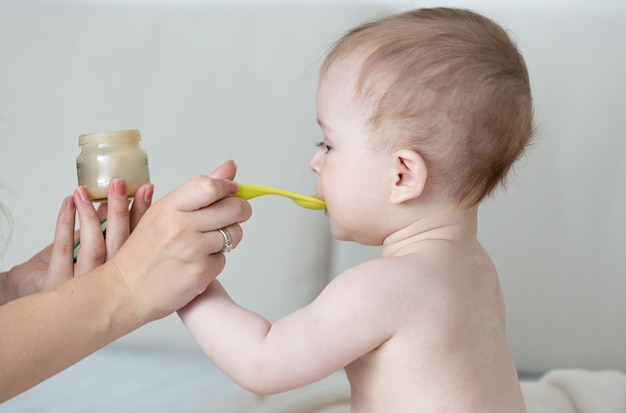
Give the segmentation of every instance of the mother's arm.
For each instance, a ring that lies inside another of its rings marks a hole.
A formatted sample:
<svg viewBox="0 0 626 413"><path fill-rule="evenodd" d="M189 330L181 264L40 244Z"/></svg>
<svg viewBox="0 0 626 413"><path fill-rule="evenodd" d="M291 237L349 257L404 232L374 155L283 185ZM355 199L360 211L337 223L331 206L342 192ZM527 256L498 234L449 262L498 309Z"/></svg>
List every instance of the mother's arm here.
<svg viewBox="0 0 626 413"><path fill-rule="evenodd" d="M246 201L232 196L237 190L236 185L227 180L198 175L172 192L148 209L126 242L110 260L85 274L62 283L51 289L14 300L0 307L0 402L12 397L44 380L129 332L151 321L165 316L182 307L203 291L224 267L225 259L222 253L223 237L216 229L228 226L233 245L237 245L242 235L239 223L248 219L251 213L249 205ZM234 178L235 165L221 167L216 176L228 179Z"/></svg>

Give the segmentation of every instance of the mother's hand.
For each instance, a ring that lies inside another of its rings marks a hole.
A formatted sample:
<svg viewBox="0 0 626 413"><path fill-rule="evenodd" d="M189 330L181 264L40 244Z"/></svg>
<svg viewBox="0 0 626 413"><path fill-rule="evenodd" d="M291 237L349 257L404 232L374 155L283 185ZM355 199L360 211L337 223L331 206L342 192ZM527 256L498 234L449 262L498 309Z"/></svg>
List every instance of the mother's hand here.
<svg viewBox="0 0 626 413"><path fill-rule="evenodd" d="M80 275L100 265L111 258L126 240L152 202L153 188L152 184L145 184L139 187L129 211L130 201L126 194L126 182L120 179L113 179L108 188L107 203L102 203L96 211L88 197L86 189L82 187L77 188L74 195L74 200L80 223L80 230L72 237L80 239L80 254L74 270L75 275ZM61 229L57 228L57 233L62 230L64 238L60 244L67 248L70 234L67 225ZM66 251L60 251L56 257L66 268L68 265ZM106 218L106 237L103 236L100 222ZM74 239L72 239L72 249L74 245Z"/></svg>
<svg viewBox="0 0 626 413"><path fill-rule="evenodd" d="M3 286L0 296L0 303L49 289L75 276L85 273L102 264L112 256L126 240L152 202L153 188L152 184L144 184L138 189L129 212L129 200L126 194L126 183L122 180L113 180L108 190L108 204L101 204L97 211L89 199L85 188L77 188L74 195L64 199L58 216L53 243L42 250L24 263L14 267L4 275ZM80 238L80 257L74 264L74 244ZM106 240L103 235L100 222L103 218L107 219ZM75 221L77 211L80 223L80 230L75 231Z"/></svg>
<svg viewBox="0 0 626 413"><path fill-rule="evenodd" d="M242 238L242 230L239 224L251 217L251 208L247 201L234 196L238 187L232 180L237 169L233 162L227 162L213 172L210 176L200 175L194 177L155 203L145 214L128 240L119 251L105 266L120 275L133 300L134 316L143 323L168 315L182 307L206 289L209 284L222 270L225 264L225 257L222 251L225 244L224 237L219 230L224 228L229 234L234 248Z"/></svg>

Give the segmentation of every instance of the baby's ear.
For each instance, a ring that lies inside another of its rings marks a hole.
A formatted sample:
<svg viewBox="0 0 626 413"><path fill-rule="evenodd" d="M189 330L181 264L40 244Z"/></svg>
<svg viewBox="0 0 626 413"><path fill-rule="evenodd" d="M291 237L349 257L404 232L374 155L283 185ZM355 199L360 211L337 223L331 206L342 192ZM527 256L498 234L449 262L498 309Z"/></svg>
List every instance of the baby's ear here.
<svg viewBox="0 0 626 413"><path fill-rule="evenodd" d="M417 152L407 149L404 149L394 152L393 157L394 176L395 176L390 195L390 202L398 204L413 199L418 198L422 193L425 187L427 176L427 170L425 161Z"/></svg>

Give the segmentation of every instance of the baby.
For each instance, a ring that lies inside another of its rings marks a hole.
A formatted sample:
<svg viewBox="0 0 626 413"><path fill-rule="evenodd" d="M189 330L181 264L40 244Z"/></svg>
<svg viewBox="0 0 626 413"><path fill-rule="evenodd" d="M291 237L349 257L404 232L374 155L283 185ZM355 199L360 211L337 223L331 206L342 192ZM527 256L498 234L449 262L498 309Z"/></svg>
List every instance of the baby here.
<svg viewBox="0 0 626 413"><path fill-rule="evenodd" d="M497 273L490 258L477 239L477 214L479 203L499 185L531 139L533 129L531 92L525 62L506 32L489 19L466 10L439 8L409 11L358 26L342 37L333 47L322 65L317 97L317 117L324 137L310 163L319 180L317 194L325 200L332 233L337 239L382 246L382 257L356 266L335 277L312 303L272 324L260 316L234 303L218 281L179 313L189 331L211 361L241 386L261 394L281 392L310 384L344 368L351 385L351 412L448 412L526 412L514 363L507 347L505 335L505 310Z"/></svg>

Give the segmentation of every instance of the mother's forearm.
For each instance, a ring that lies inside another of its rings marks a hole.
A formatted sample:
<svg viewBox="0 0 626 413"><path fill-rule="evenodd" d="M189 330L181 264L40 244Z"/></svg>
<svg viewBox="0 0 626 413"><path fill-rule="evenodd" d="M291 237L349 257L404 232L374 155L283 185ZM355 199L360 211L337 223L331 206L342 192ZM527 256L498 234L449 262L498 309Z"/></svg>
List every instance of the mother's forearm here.
<svg viewBox="0 0 626 413"><path fill-rule="evenodd" d="M105 268L100 267L85 275L75 278L47 291L11 301L0 307L0 390L0 402L9 399L70 366L109 343L140 326L141 322L136 319L131 295L121 277L107 273Z"/></svg>
<svg viewBox="0 0 626 413"><path fill-rule="evenodd" d="M11 301L18 297L17 293L16 288L10 281L11 281L9 277L9 272L2 272L0 275L0 306Z"/></svg>

